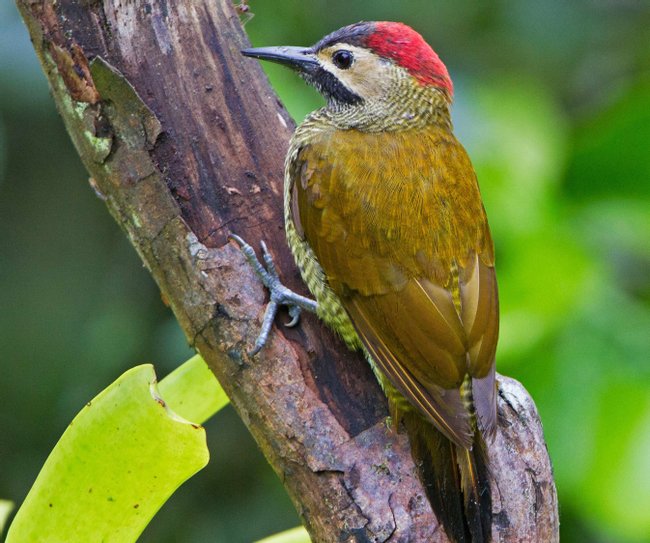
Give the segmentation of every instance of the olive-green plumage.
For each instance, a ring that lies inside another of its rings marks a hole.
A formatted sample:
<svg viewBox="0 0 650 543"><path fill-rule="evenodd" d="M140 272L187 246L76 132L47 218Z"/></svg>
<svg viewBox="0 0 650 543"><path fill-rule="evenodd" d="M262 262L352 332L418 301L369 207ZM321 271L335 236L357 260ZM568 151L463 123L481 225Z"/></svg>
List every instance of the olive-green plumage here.
<svg viewBox="0 0 650 543"><path fill-rule="evenodd" d="M396 391L427 416L449 439L462 446L471 447L473 432L470 413L459 392L466 374L479 381L494 381L493 362L497 331L497 301L492 244L473 169L465 152L447 128L436 125L395 132L364 133L353 129L342 131L334 129L316 113L295 132L286 171L285 208L287 238L305 280L319 304L319 315L353 347L363 346L380 371L379 376L392 402L408 408ZM494 393L473 398L483 404L478 412L483 429L494 430Z"/></svg>
<svg viewBox="0 0 650 543"><path fill-rule="evenodd" d="M463 516L450 495L459 484L451 457L458 463L465 508L470 528L445 527L452 538L465 541L488 541L490 508L485 443L490 441L496 429L495 353L498 330L498 305L493 246L473 167L465 151L453 134L450 119L451 83L441 62L410 28L392 23L364 23L339 30L302 54L311 58L308 70L294 58L290 63L327 96L328 105L310 115L295 131L286 162L284 206L287 238L303 277L318 303L318 315L339 333L350 347L363 349L387 395L393 416L406 422L414 444L416 460L432 458L431 465L421 469L442 487L428 493L445 517ZM407 47L422 47L420 54L433 54L428 65L402 58Z"/></svg>

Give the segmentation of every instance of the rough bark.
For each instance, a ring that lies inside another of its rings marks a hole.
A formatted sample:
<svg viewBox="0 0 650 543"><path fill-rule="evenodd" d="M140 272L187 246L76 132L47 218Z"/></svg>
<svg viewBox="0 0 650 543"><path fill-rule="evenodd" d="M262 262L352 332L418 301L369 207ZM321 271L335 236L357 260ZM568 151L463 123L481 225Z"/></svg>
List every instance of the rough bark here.
<svg viewBox="0 0 650 543"><path fill-rule="evenodd" d="M284 239L281 210L283 160L293 125L256 62L242 57L238 50L249 45L233 6L227 0L125 1L17 0L52 90L57 106L94 185L140 255L178 319L188 339L210 365L267 458L284 483L314 541L447 542L424 496L411 459L406 436L386 429L386 403L363 358L344 349L339 341L310 315L294 330L275 328L269 345L253 360L246 354L259 330L266 294L237 248L226 237L232 231L250 241L267 240L287 285L304 292ZM557 498L541 427L533 402L519 383L500 377L498 437L491 451L495 541L556 541L558 537Z"/></svg>

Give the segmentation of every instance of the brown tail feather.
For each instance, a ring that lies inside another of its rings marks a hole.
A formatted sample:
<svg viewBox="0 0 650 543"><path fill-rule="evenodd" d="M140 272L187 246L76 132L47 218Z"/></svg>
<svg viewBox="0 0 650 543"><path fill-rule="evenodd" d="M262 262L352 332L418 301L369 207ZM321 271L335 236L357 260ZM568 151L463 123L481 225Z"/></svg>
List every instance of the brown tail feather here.
<svg viewBox="0 0 650 543"><path fill-rule="evenodd" d="M402 415L412 446L412 454L429 500L436 516L444 528L447 535L454 543L489 543L491 539L491 498L490 494L487 461L484 446L479 436L472 451L454 445L416 412L407 412Z"/></svg>
<svg viewBox="0 0 650 543"><path fill-rule="evenodd" d="M489 480L489 470L485 446L481 437L477 432L475 436L473 450L469 450L456 446L456 458L460 474L461 489L463 494L465 518L473 543L486 543L491 541L492 507Z"/></svg>

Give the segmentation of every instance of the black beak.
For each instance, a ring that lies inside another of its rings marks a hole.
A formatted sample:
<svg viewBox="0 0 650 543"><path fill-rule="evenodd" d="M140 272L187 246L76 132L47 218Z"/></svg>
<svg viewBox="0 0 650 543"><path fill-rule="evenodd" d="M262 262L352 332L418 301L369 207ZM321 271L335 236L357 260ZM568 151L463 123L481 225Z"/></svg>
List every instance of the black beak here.
<svg viewBox="0 0 650 543"><path fill-rule="evenodd" d="M287 46L280 46L276 47L268 47L245 49L240 52L245 56L278 63L299 71L307 73L312 73L317 69L319 65L315 55L310 48Z"/></svg>

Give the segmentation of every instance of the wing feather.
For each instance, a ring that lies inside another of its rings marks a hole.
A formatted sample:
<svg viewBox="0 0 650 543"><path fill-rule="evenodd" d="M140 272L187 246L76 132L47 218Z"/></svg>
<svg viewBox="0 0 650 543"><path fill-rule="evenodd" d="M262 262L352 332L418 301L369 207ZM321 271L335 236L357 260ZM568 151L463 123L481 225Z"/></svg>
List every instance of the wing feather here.
<svg viewBox="0 0 650 543"><path fill-rule="evenodd" d="M357 311L353 303L351 312L353 321L361 339L374 361L382 372L388 377L395 388L405 397L449 439L468 448L471 447L472 437L469 421L469 416L463 405L458 389L447 389L431 383L426 389L408 370L403 359L398 359L392 349L383 342L381 332L373 329L371 324L362 312Z"/></svg>

